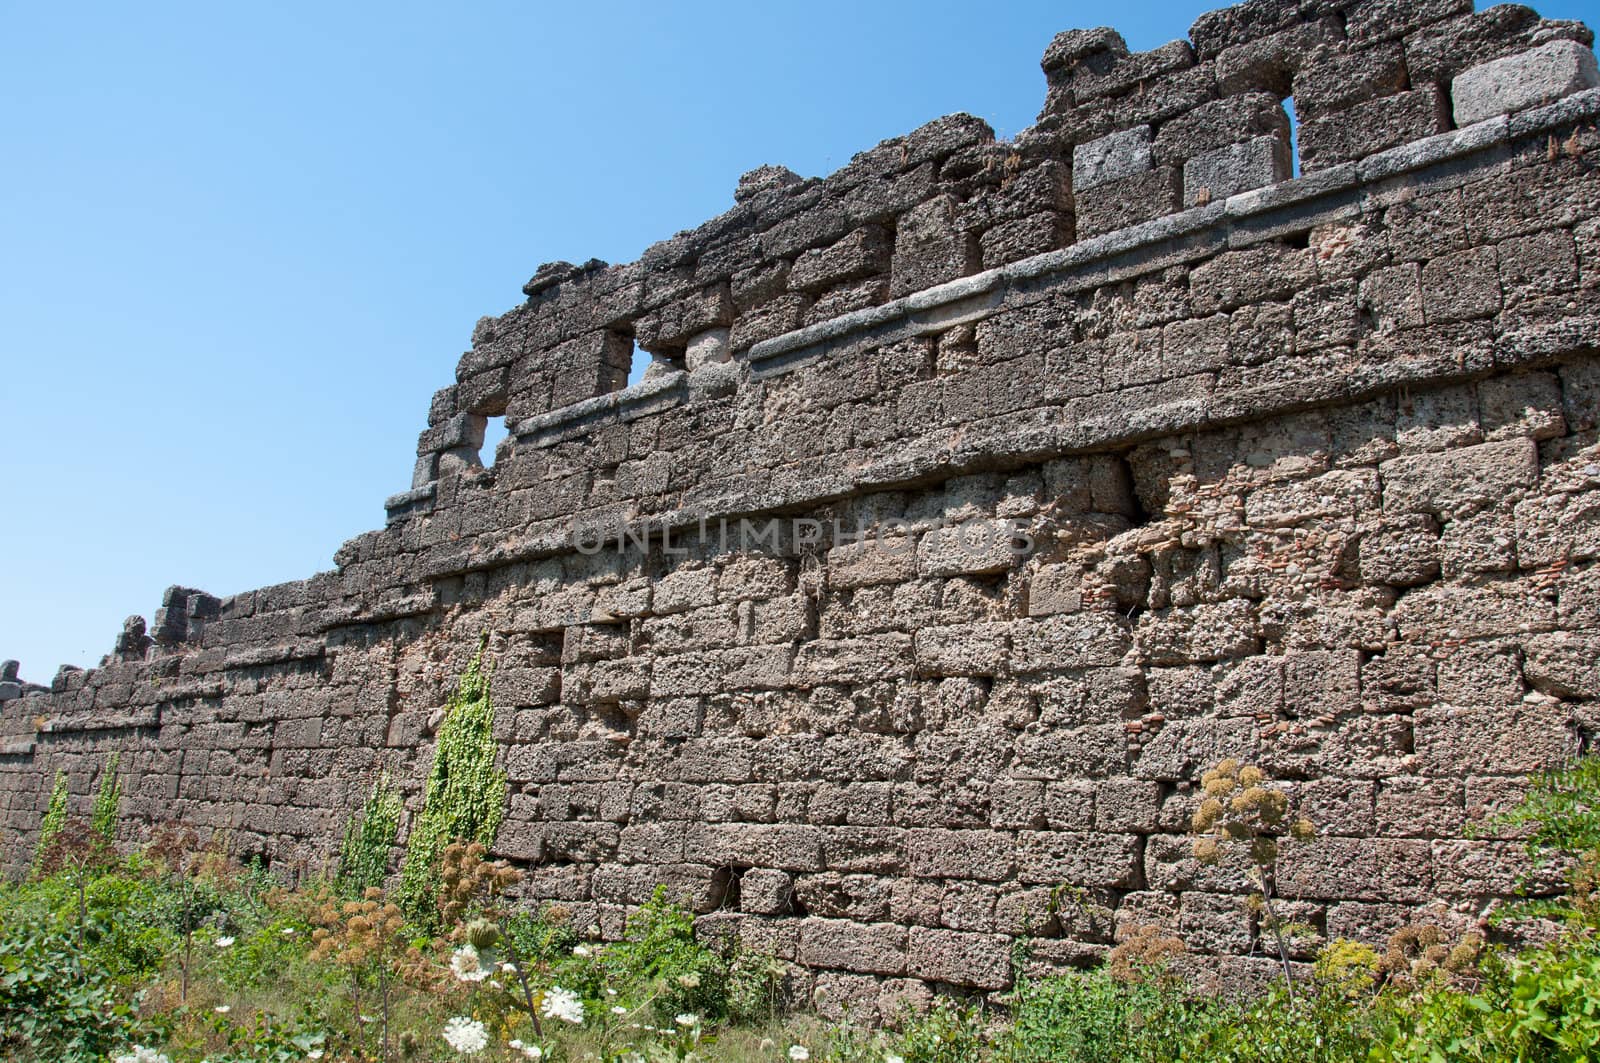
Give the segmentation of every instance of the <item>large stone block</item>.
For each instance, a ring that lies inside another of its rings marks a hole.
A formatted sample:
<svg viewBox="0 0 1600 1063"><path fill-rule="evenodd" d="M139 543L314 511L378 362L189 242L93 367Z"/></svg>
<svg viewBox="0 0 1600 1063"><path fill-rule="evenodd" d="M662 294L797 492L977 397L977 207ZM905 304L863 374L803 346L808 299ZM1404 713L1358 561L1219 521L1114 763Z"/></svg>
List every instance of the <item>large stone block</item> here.
<svg viewBox="0 0 1600 1063"><path fill-rule="evenodd" d="M1600 85L1600 73L1593 50L1571 40L1556 40L1520 54L1503 58L1468 69L1455 77L1451 84L1455 123L1464 126L1493 117L1552 102L1579 91Z"/></svg>
<svg viewBox="0 0 1600 1063"><path fill-rule="evenodd" d="M1288 142L1278 136L1261 136L1242 143L1215 148L1186 160L1183 170L1184 206L1191 207L1227 198L1237 193L1287 180L1292 173Z"/></svg>
<svg viewBox="0 0 1600 1063"><path fill-rule="evenodd" d="M1152 163L1152 129L1147 124L1111 133L1073 148L1072 188L1079 193L1112 181L1149 170Z"/></svg>
<svg viewBox="0 0 1600 1063"><path fill-rule="evenodd" d="M1379 468L1383 484L1383 506L1385 513L1421 513L1447 517L1460 517L1485 506L1497 504L1539 482L1539 462L1536 444L1530 439L1512 439L1433 454L1398 457L1382 463Z"/></svg>

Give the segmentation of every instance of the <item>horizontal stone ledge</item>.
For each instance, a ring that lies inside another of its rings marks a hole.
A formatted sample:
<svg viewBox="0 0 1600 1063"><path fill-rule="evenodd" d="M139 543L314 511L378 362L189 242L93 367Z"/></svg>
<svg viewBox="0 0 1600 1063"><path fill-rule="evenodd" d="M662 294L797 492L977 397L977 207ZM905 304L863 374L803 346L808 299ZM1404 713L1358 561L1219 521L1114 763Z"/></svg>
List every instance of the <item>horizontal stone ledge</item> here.
<svg viewBox="0 0 1600 1063"><path fill-rule="evenodd" d="M680 370L526 419L510 427L510 431L518 440L544 445L564 437L574 428L588 428L597 422L615 419L625 421L645 414L663 405L674 405L683 398L689 373Z"/></svg>
<svg viewBox="0 0 1600 1063"><path fill-rule="evenodd" d="M720 521L763 517L828 504L860 492L915 488L969 472L1021 465L1134 444L1152 438L1214 428L1331 405L1362 401L1397 389L1451 384L1511 368L1545 364L1565 356L1593 350L1600 334L1600 319L1586 317L1510 331L1495 339L1485 359L1463 362L1451 354L1405 362L1369 364L1251 389L1183 397L1073 422L1064 408L1040 409L1032 420L1003 415L975 425L956 443L932 443L929 436L907 442L896 456L865 462L834 478L812 477L802 484L769 484L753 490L734 491L687 506L615 524L584 525L542 535L486 550L465 547L423 566L422 579L436 579L493 569L507 564L578 552L580 541L586 550L614 549L624 536L638 542ZM946 439L949 434L938 430L931 437Z"/></svg>
<svg viewBox="0 0 1600 1063"><path fill-rule="evenodd" d="M42 734L58 734L154 728L160 727L160 712L146 712L131 714L117 714L99 717L88 717L77 719L59 717L42 721L36 730Z"/></svg>
<svg viewBox="0 0 1600 1063"><path fill-rule="evenodd" d="M31 756L35 747L35 741L29 737L21 739L9 740L0 743L0 756L14 757Z"/></svg>

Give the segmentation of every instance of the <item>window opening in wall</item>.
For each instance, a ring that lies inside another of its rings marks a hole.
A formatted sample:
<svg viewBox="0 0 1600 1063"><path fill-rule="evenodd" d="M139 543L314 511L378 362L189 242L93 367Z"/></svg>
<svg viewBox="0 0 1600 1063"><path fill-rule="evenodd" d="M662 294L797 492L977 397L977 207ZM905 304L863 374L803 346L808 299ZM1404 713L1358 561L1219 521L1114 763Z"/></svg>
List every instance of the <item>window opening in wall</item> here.
<svg viewBox="0 0 1600 1063"><path fill-rule="evenodd" d="M641 349L635 340L633 344L629 370L626 383L629 387L643 381L645 372L653 361L651 355Z"/></svg>
<svg viewBox="0 0 1600 1063"><path fill-rule="evenodd" d="M505 415L487 417L485 427L483 441L479 451L481 464L487 468L492 468L495 463L498 445L509 435L509 428Z"/></svg>
<svg viewBox="0 0 1600 1063"><path fill-rule="evenodd" d="M1301 168L1298 144L1298 136L1299 122L1294 99L1291 95L1282 102L1288 119L1291 177L1299 177L1301 173Z"/></svg>

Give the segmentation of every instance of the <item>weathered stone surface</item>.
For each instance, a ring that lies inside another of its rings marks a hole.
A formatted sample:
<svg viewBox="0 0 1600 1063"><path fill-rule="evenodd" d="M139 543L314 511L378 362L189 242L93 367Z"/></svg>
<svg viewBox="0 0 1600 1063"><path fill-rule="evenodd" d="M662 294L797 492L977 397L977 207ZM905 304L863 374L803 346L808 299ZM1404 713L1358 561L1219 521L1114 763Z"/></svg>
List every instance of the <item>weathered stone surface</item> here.
<svg viewBox="0 0 1600 1063"><path fill-rule="evenodd" d="M1285 780L1321 833L1285 856L1280 884L1305 919L1376 943L1437 897L1474 912L1512 890L1516 839L1466 828L1597 734L1594 620L1600 607L1599 199L1591 166L1600 92L1447 131L1445 81L1588 31L1508 7L1469 15L1462 0L1253 1L1197 20L1192 39L1132 55L1111 30L1066 33L1050 46L1045 120L1005 144L971 116L948 116L862 153L836 174L808 181L769 167L746 176L730 211L621 265L544 267L514 311L480 321L452 382L433 396L408 491L389 500L389 523L340 547L332 572L223 599L176 586L150 624L130 618L102 665L35 684L0 666L0 865L24 867L57 771L82 798L115 750L129 776L125 836L174 817L284 866L324 867L377 772L395 777L414 811L453 682L486 634L497 740L511 785L496 853L525 866L529 902L560 900L606 936L658 886L710 917L701 925L803 965L823 1013L925 999L931 982L990 992L1007 985L1014 935L1033 934L1051 965L1102 955L1117 928L1157 919L1185 934L1197 966L1244 970L1258 945L1232 907L1249 886L1237 867L1201 868L1186 833L1198 775L1224 756L1254 760ZM1288 93L1301 109L1302 179L1285 181ZM514 426L491 469L478 454L485 420L505 414ZM625 388L636 339L660 371Z"/></svg>
<svg viewBox="0 0 1600 1063"><path fill-rule="evenodd" d="M1100 185L1151 169L1152 130L1147 124L1129 128L1077 146L1073 149L1072 185L1075 192L1082 192Z"/></svg>
<svg viewBox="0 0 1600 1063"><path fill-rule="evenodd" d="M1582 90L1600 85L1600 71L1593 51L1584 45L1571 40L1556 40L1518 55L1508 56L1464 71L1453 79L1451 86L1455 122L1460 126L1552 102Z"/></svg>
<svg viewBox="0 0 1600 1063"><path fill-rule="evenodd" d="M1197 206L1289 178L1291 166L1287 141L1275 136L1261 136L1245 142L1213 149L1188 159L1183 168L1184 206Z"/></svg>

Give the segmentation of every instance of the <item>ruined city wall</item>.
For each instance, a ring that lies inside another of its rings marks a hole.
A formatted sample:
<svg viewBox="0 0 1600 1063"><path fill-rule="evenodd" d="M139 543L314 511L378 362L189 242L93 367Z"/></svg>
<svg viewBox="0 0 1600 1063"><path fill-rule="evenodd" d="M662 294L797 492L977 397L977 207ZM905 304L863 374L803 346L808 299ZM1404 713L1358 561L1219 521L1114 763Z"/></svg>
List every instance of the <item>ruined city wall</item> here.
<svg viewBox="0 0 1600 1063"><path fill-rule="evenodd" d="M23 869L58 772L84 812L113 750L124 778L123 835L179 819L294 873L325 866L378 773L390 773L416 810L446 698L484 634L509 798L496 850L529 870L527 888L608 937L663 882L714 930L790 961L823 1010L882 1005L940 986L988 992L1010 983L1012 940L1026 934L1039 970L1092 961L1124 926L1172 926L1210 970L1247 978L1266 961L1239 904L1240 874L1196 865L1187 833L1197 775L1225 755L1253 761L1288 784L1321 834L1286 849L1278 885L1298 919L1331 936L1376 940L1411 917L1468 925L1516 886L1518 843L1468 826L1513 799L1527 773L1571 757L1593 734L1600 661L1600 92L1589 30L1510 5L1475 13L1459 0L1260 0L1201 16L1185 40L1133 55L1110 29L1061 33L1043 56L1048 93L1038 125L1006 143L970 116L946 117L868 151L823 180L768 166L741 178L731 211L622 265L542 266L511 311L479 322L450 384L431 399L409 489L389 499L387 526L346 543L330 572L225 598L174 587L149 623L134 618L98 669L62 669L48 689L0 676L0 821L7 869ZM478 452L493 417L512 428L490 463ZM635 345L654 360L644 382L624 387Z"/></svg>

